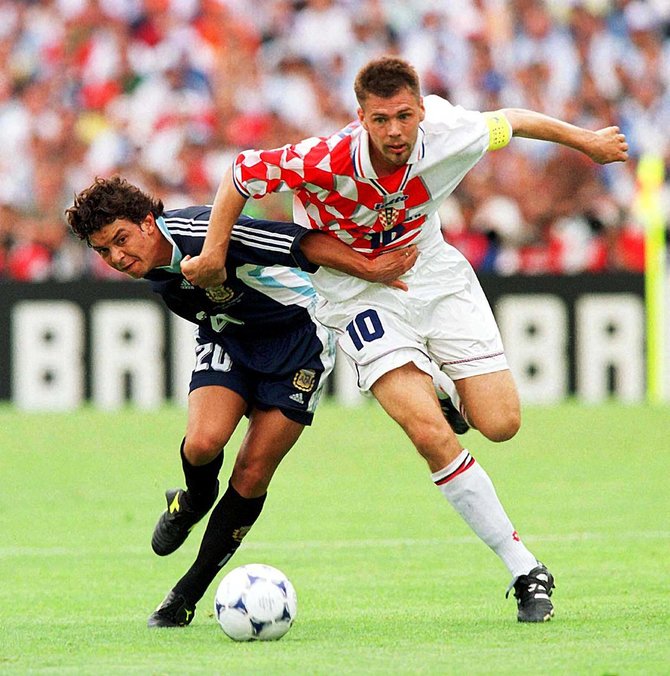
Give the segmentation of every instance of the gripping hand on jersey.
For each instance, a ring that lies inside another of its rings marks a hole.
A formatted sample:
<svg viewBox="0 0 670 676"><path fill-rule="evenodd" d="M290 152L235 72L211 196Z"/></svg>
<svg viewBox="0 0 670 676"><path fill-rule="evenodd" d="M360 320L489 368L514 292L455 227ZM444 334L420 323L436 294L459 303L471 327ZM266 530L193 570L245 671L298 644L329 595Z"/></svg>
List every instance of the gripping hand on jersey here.
<svg viewBox="0 0 670 676"><path fill-rule="evenodd" d="M381 255L372 260L353 250L350 246L330 235L320 231L312 231L305 235L300 242L301 251L309 261L317 265L331 268L368 281L385 284L405 291L409 290L407 285L398 278L413 266L418 256L418 249L413 245Z"/></svg>
<svg viewBox="0 0 670 676"><path fill-rule="evenodd" d="M359 275L368 281L377 282L406 291L408 290L407 284L398 279L403 274L412 268L418 257L418 250L416 246L413 245L399 250L392 251L379 256L373 260L368 261L369 267L369 271L366 276Z"/></svg>
<svg viewBox="0 0 670 676"><path fill-rule="evenodd" d="M182 275L191 283L197 286L204 288L214 287L222 284L226 280L225 259L219 261L218 257L212 254L202 254L192 257L188 254L183 258L180 264Z"/></svg>
<svg viewBox="0 0 670 676"><path fill-rule="evenodd" d="M185 256L180 265L183 276L191 283L202 288L208 288L221 285L226 279L225 265L231 233L234 225L247 200L234 188L230 169L223 176L213 203L206 237L200 254L196 256Z"/></svg>

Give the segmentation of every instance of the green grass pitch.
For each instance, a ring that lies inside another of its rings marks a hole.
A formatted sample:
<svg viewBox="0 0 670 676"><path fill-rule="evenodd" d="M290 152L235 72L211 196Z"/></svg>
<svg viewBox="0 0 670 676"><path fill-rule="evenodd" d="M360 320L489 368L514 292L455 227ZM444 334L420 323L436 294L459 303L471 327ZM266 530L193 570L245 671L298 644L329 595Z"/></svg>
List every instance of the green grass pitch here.
<svg viewBox="0 0 670 676"><path fill-rule="evenodd" d="M276 643L233 643L220 631L212 615L214 584L199 605L193 624L185 629L147 630L146 618L193 560L204 527L201 523L184 546L170 557L157 558L148 544L167 487L182 483L177 451L186 411L171 407L148 413L134 410L111 414L87 409L71 414L24 414L6 406L0 409L0 674L670 674L670 409L612 404L589 408L572 402L554 408L526 407L523 428L514 440L498 446L473 431L462 439L492 478L512 520L533 552L550 566L557 579L555 620L543 625L518 625L513 600L503 598L509 575L497 558L474 538L431 483L428 471L401 433L374 403L351 411L325 401L315 421L277 473L263 515L231 563L265 562L283 569L296 585L299 601L298 619L288 635ZM224 469L226 479L236 446L229 444Z"/></svg>

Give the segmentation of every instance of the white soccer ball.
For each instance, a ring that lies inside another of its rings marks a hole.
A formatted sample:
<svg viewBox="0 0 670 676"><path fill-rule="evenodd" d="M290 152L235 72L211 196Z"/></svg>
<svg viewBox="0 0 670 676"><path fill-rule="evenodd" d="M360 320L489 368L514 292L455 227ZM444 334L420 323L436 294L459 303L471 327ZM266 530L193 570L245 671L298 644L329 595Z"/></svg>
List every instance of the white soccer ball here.
<svg viewBox="0 0 670 676"><path fill-rule="evenodd" d="M294 621L297 611L297 597L294 587L284 573L274 567L263 564L248 564L231 570L221 581L216 592L214 604L216 618L226 635L236 641L267 640L277 640L287 633Z"/></svg>

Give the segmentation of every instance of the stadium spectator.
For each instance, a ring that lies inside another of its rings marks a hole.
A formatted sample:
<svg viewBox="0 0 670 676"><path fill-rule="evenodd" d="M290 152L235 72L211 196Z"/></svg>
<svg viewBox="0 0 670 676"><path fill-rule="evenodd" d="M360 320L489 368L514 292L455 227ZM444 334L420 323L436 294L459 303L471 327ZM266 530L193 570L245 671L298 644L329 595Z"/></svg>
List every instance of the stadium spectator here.
<svg viewBox="0 0 670 676"><path fill-rule="evenodd" d="M266 0L261 6L239 0L45 0L38 2L0 0L0 147L0 201L15 213L2 238L39 245L40 235L31 222L47 217L35 198L49 181L57 181L53 213L60 212L90 174L134 173L142 184L168 200L199 202L216 188L219 176L237 152L244 147L269 147L338 127L356 111L349 84L362 63L381 53L395 53L417 64L426 93L437 93L468 108L481 110L517 106L541 110L586 127L621 126L630 142L632 161L625 166L591 169L585 178L589 186L565 204L566 186L541 177L561 164L554 148L520 143L508 152L505 166L489 157L477 167L477 207L501 197L522 215L523 239L499 241L497 232L466 220L458 237L456 224L444 222L445 236L458 246L478 241L475 267L500 274L624 270L641 270L639 243L644 223L632 207L636 191L636 160L645 152L657 153L670 163L670 146L666 132L670 119L670 4L661 0L605 0L601 2L542 0L460 0L443 4L422 0ZM38 277L105 275L94 257L59 270L48 257ZM462 185L455 195L457 211L471 211L473 186ZM589 242L599 255L565 256L552 253L577 246L576 242ZM272 203L273 216L289 217L290 204ZM667 180L664 187L666 213L670 213L670 189ZM61 223L63 245L69 238L65 224ZM14 274L4 265L0 275L12 278Z"/></svg>

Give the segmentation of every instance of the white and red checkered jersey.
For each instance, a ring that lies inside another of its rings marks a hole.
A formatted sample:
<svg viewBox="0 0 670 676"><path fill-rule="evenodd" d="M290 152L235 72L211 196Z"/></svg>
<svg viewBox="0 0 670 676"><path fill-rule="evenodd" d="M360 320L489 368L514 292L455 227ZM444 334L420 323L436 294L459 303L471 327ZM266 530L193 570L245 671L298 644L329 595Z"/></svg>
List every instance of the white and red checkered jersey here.
<svg viewBox="0 0 670 676"><path fill-rule="evenodd" d="M432 94L424 99L426 115L420 126L416 143L406 165L389 176L377 177L370 159L368 134L357 121L329 137L311 137L296 144L270 150L250 150L241 153L235 160L233 178L236 187L243 196L259 198L270 192L290 191L294 192L294 220L304 226L329 232L368 257L374 257L388 251L414 243L422 254L418 261L426 260L435 247L449 247L458 261L462 256L443 241L436 210L489 148L490 130L484 115L480 112L468 111ZM323 267L313 278L318 291L330 301L350 298L366 288L369 283Z"/></svg>

